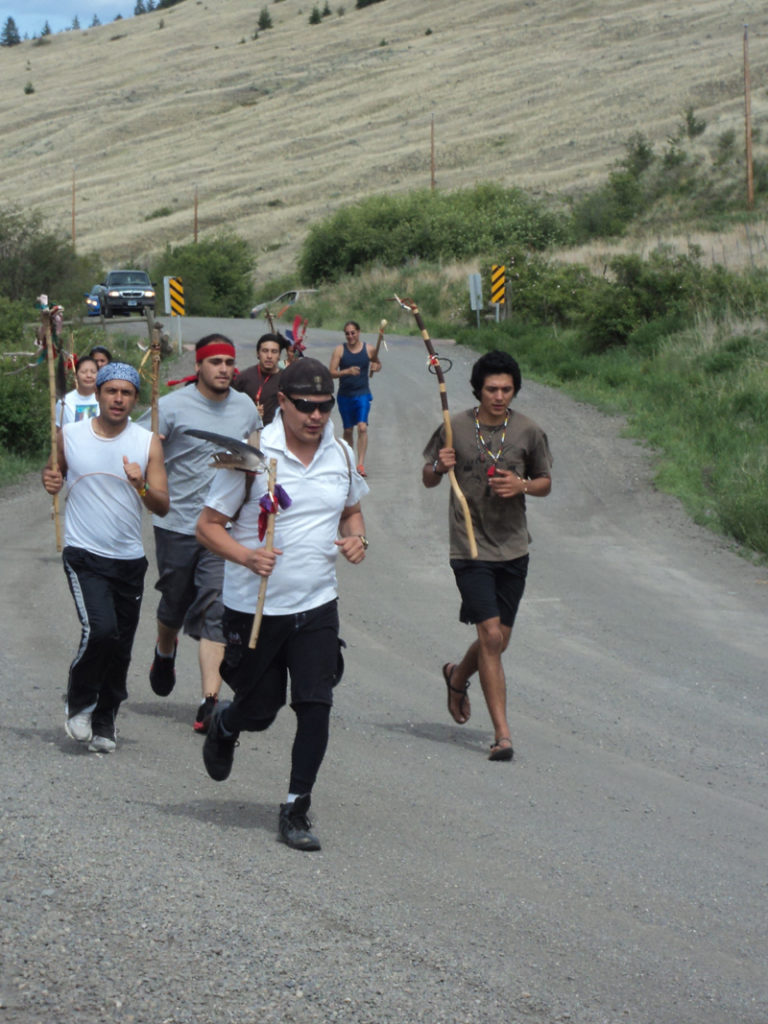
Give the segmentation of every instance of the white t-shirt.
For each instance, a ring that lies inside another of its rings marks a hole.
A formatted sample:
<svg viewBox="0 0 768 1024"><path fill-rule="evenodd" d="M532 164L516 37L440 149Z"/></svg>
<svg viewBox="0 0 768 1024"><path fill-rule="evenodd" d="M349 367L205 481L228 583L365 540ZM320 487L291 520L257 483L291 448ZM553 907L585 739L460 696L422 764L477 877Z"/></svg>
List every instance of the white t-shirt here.
<svg viewBox="0 0 768 1024"><path fill-rule="evenodd" d="M92 419L66 425L63 429L64 455L66 460L68 492L65 517L65 545L77 547L107 558L134 559L144 556L142 540L142 502L137 492L128 481L124 469L123 456L138 464L145 476L152 436L151 432L129 421L118 437L106 438L95 433Z"/></svg>
<svg viewBox="0 0 768 1024"><path fill-rule="evenodd" d="M345 442L336 440L331 422L327 423L317 451L308 468L287 449L281 414L279 409L272 423L262 430L260 447L267 459L277 458L276 482L284 488L292 502L290 508L279 511L275 521L274 547L283 550L267 583L264 611L267 615L293 614L320 606L337 597L336 563L339 520L344 508L356 504L370 489L355 469L352 451ZM261 577L236 563L226 562L222 601L231 609L247 613L255 612ZM242 505L245 493L245 473L234 470L217 470L206 502L207 506L230 518ZM258 538L259 500L267 491L267 472L256 476L249 498L232 527L232 535L239 543L254 549L264 545Z"/></svg>
<svg viewBox="0 0 768 1024"><path fill-rule="evenodd" d="M56 407L56 422L58 426L62 426L98 415L99 409L98 402L95 394L89 395L82 395L76 390L72 390L62 399L58 400Z"/></svg>

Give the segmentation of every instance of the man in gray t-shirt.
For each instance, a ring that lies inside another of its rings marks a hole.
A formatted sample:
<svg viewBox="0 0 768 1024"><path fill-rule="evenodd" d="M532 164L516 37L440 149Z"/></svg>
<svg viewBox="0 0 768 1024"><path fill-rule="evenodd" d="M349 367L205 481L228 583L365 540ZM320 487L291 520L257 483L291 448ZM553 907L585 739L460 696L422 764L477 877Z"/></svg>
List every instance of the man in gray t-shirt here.
<svg viewBox="0 0 768 1024"><path fill-rule="evenodd" d="M198 640L202 698L193 726L196 732L206 732L222 684L219 672L224 650L221 595L223 580L223 561L198 543L195 536L196 522L202 509L215 471L210 464L217 445L185 434L188 428L205 430L244 440L263 425L255 405L248 396L232 390L235 362L235 347L229 339L217 334L205 337L196 344L196 376L188 386L162 397L158 404L158 432L163 444L171 507L164 520L154 519L155 545L159 576L156 586L162 596L157 609L157 642L149 677L153 691L160 696L168 696L175 685L175 657L179 630ZM149 419L147 412L141 422Z"/></svg>

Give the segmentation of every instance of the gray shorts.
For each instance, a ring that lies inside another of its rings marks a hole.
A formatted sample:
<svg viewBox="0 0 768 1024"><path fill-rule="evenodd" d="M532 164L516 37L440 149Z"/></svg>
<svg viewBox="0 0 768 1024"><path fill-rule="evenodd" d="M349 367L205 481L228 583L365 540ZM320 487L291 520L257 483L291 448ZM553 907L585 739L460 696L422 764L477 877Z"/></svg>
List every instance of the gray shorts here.
<svg viewBox="0 0 768 1024"><path fill-rule="evenodd" d="M183 629L184 633L198 640L202 638L221 643L225 642L222 627L223 606L221 598L224 572L224 560L199 544L194 536L154 527L155 547L159 577L155 587L162 595L157 611L157 619L171 629Z"/></svg>

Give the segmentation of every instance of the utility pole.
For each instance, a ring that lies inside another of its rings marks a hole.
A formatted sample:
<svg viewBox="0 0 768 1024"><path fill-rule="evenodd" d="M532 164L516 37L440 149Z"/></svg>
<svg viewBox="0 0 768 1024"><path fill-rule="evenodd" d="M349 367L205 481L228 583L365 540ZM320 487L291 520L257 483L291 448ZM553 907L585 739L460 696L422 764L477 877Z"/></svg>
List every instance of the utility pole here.
<svg viewBox="0 0 768 1024"><path fill-rule="evenodd" d="M433 191L436 187L435 152L435 129L434 112L431 118L431 184L430 186Z"/></svg>
<svg viewBox="0 0 768 1024"><path fill-rule="evenodd" d="M71 214L71 226L72 248L74 254L76 239L76 165L73 163L72 176L72 191Z"/></svg>
<svg viewBox="0 0 768 1024"><path fill-rule="evenodd" d="M745 24L743 41L744 55L745 114L746 158L747 204L748 209L753 208L754 198L754 192L752 146L750 78L748 48L748 25Z"/></svg>

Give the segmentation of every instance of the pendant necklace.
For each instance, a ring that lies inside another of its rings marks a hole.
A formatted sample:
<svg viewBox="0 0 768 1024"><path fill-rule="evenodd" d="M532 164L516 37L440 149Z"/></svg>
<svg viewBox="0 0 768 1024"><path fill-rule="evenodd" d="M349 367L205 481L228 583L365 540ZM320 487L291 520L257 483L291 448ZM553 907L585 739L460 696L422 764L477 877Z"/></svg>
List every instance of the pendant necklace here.
<svg viewBox="0 0 768 1024"><path fill-rule="evenodd" d="M486 472L489 477L494 475L496 470L496 464L501 457L505 439L509 416L509 408L507 410L504 422L502 426L502 432L498 449L495 454L483 437L478 416L479 409L477 406L474 410L474 419L476 430L476 434L477 446L480 451L480 461L485 462L486 453L492 463Z"/></svg>

